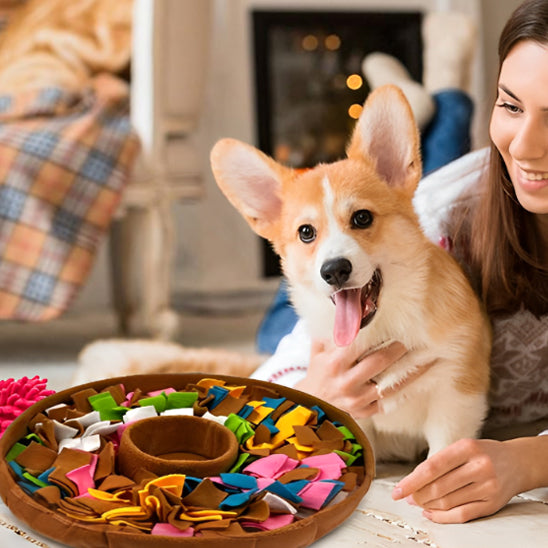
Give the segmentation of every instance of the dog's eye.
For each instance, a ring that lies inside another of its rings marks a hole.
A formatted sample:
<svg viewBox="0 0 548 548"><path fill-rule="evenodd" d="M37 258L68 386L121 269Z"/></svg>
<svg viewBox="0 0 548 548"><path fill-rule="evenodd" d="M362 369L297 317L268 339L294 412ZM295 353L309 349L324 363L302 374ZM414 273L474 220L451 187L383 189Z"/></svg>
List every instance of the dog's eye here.
<svg viewBox="0 0 548 548"><path fill-rule="evenodd" d="M300 226L298 230L299 238L305 243L310 243L315 240L316 236L316 229L312 225L306 224Z"/></svg>
<svg viewBox="0 0 548 548"><path fill-rule="evenodd" d="M362 229L368 228L372 224L373 218L372 213L368 210L359 210L354 212L351 219L352 226L353 228Z"/></svg>

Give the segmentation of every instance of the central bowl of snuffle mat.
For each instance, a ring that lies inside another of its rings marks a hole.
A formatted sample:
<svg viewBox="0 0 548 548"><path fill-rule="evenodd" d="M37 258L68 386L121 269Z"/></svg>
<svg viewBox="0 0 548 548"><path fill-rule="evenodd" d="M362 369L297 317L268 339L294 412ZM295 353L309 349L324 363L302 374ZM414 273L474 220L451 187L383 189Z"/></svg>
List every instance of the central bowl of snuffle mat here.
<svg viewBox="0 0 548 548"><path fill-rule="evenodd" d="M68 389L39 401L15 420L0 440L0 494L14 515L42 534L69 546L90 548L109 547L125 548L170 546L239 547L277 547L284 541L293 548L307 546L334 528L350 515L367 491L374 476L374 460L370 444L361 429L348 414L312 396L282 386L246 378L192 374L158 374L107 379Z"/></svg>

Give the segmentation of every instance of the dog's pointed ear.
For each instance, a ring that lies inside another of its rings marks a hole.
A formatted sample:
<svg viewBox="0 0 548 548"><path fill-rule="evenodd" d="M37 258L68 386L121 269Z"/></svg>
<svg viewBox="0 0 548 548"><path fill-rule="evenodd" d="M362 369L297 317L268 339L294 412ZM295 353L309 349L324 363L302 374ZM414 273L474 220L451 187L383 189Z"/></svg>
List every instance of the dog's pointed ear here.
<svg viewBox="0 0 548 548"><path fill-rule="evenodd" d="M234 139L222 139L215 144L210 155L211 165L217 184L228 199L247 221L253 230L261 236L272 241L281 213L282 202L280 196L284 172L292 171L279 164L256 148Z"/></svg>
<svg viewBox="0 0 548 548"><path fill-rule="evenodd" d="M361 158L366 157L373 161L377 171L389 185L407 190L410 194L414 193L422 172L419 133L409 103L400 89L392 85L388 85L377 88L369 95L365 103L364 108L354 130L347 152L349 158Z"/></svg>

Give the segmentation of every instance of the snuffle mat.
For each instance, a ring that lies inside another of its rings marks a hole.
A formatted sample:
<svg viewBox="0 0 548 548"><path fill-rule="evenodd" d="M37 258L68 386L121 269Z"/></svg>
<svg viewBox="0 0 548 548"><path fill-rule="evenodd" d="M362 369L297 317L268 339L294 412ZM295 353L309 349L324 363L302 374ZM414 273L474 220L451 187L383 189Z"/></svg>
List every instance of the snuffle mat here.
<svg viewBox="0 0 548 548"><path fill-rule="evenodd" d="M252 379L226 376L209 377L195 373L128 376L98 381L66 390L40 400L16 419L0 439L0 494L12 513L40 533L69 546L86 548L115 547L119 548L199 546L210 548L279 547L283 541L294 547L306 547L344 521L358 505L374 478L374 459L371 447L361 428L346 413L314 397L292 389Z"/></svg>

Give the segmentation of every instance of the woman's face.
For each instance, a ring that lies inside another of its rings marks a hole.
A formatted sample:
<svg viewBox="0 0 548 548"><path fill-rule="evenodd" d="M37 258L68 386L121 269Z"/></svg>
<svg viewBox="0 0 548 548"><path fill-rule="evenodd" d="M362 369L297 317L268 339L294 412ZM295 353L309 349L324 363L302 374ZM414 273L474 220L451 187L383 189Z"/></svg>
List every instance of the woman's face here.
<svg viewBox="0 0 548 548"><path fill-rule="evenodd" d="M532 41L523 41L515 45L502 64L498 85L498 94L490 125L490 136L504 160L518 199L523 208L533 213L544 214L548 213L548 47Z"/></svg>

